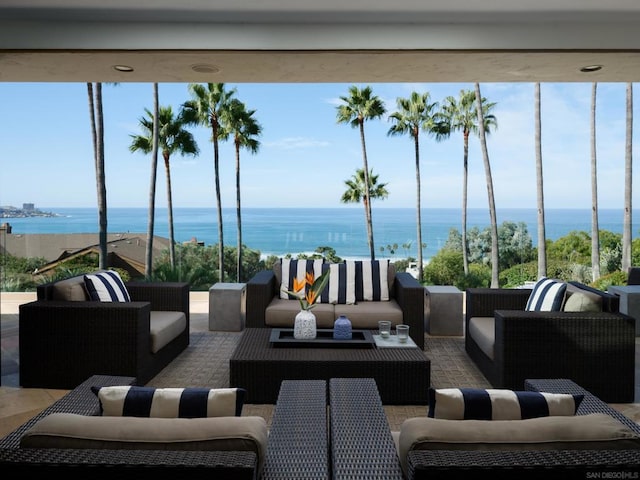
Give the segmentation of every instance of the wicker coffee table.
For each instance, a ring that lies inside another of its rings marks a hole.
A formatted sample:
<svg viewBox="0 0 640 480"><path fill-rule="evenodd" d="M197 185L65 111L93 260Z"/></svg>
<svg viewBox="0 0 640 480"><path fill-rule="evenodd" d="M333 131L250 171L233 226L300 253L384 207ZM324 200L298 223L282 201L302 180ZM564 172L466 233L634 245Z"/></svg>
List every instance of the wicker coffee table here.
<svg viewBox="0 0 640 480"><path fill-rule="evenodd" d="M315 348L308 347L298 348L273 348L270 343L271 328L248 328L243 332L242 337L230 359L230 386L245 388L247 392L246 402L254 404L275 404L282 380L328 380L332 378L374 378L378 387L383 404L392 405L426 405L428 400L428 389L430 385L430 361L419 348Z"/></svg>

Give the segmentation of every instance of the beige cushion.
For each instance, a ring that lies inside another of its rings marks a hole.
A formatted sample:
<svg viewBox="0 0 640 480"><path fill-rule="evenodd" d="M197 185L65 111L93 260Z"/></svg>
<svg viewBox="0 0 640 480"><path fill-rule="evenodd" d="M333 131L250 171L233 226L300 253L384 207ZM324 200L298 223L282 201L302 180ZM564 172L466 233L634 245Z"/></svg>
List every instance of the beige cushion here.
<svg viewBox="0 0 640 480"><path fill-rule="evenodd" d="M89 297L85 286L84 277L82 276L77 276L55 282L52 286L52 296L53 300L74 301L88 301Z"/></svg>
<svg viewBox="0 0 640 480"><path fill-rule="evenodd" d="M168 311L150 311L150 326L151 352L156 353L174 339L186 329L186 318L184 312Z"/></svg>
<svg viewBox="0 0 640 480"><path fill-rule="evenodd" d="M516 450L585 449L640 449L640 437L616 419L606 414L599 413L579 416L553 416L522 420L448 420L420 417L408 419L402 424L398 441L399 457L405 469L407 453L412 450Z"/></svg>
<svg viewBox="0 0 640 480"><path fill-rule="evenodd" d="M390 320L394 326L403 323L403 314L402 310L398 304L393 298L388 301L360 301L355 305L345 305L341 304L335 305L335 312L336 318L340 315L345 315L351 322L353 328L360 329L378 329L378 320Z"/></svg>
<svg viewBox="0 0 640 480"><path fill-rule="evenodd" d="M22 448L124 449L162 450L225 451L244 451L255 452L261 469L267 445L267 427L265 419L259 416L198 418L194 419L86 416L66 413L53 413L40 420L24 434L20 442Z"/></svg>
<svg viewBox="0 0 640 480"><path fill-rule="evenodd" d="M600 296L579 292L570 294L567 299L563 308L564 311L569 312L595 312L602 311L602 300Z"/></svg>
<svg viewBox="0 0 640 480"><path fill-rule="evenodd" d="M473 317L469 319L469 330L467 334L475 341L478 346L490 359L494 359L495 329L495 317Z"/></svg>
<svg viewBox="0 0 640 480"><path fill-rule="evenodd" d="M296 314L300 311L300 303L296 300L285 300L275 297L265 309L265 325L278 328L293 328ZM326 304L318 303L311 309L316 317L316 324L317 328L332 328L336 318L333 304Z"/></svg>
<svg viewBox="0 0 640 480"><path fill-rule="evenodd" d="M572 283L567 284L565 303L562 310L566 311L602 311L603 303L603 298L597 294L580 288ZM575 295L579 295L577 297L572 299Z"/></svg>

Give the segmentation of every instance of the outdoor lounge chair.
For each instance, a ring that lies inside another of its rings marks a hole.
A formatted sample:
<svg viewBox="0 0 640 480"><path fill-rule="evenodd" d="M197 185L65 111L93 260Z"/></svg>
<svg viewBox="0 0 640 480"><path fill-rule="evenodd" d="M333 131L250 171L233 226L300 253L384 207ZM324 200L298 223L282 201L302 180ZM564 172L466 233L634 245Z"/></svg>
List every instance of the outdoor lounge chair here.
<svg viewBox="0 0 640 480"><path fill-rule="evenodd" d="M37 286L37 301L19 305L19 351L20 385L24 387L71 389L92 375L118 375L135 377L140 384L145 384L181 353L189 345L189 284L164 282L127 282L126 286L131 298L130 302L94 301L84 298L80 284L82 276Z"/></svg>

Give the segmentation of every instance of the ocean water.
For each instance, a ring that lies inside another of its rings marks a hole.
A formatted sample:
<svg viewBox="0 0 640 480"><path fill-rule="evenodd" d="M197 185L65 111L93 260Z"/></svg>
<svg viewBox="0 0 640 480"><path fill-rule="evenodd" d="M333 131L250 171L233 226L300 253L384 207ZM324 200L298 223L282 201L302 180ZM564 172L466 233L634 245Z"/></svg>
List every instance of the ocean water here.
<svg viewBox="0 0 640 480"><path fill-rule="evenodd" d="M333 247L341 258L368 258L369 254L363 208L346 207L342 208L247 208L242 211L243 244L266 255L280 255L312 252L319 246ZM416 211L410 208L373 208L374 244L377 258L394 258L417 257L416 240ZM97 210L92 208L39 208L43 211L57 213L54 217L6 218L1 221L11 223L13 234L46 233L89 233L98 231ZM177 243L196 239L208 245L217 243L217 210L213 208L174 208L174 232ZM424 256L427 260L440 250L448 237L451 228L461 229L461 209L422 209ZM574 230L591 232L591 209L548 209L545 213L547 239L556 240ZM147 233L147 208L110 208L108 212L108 233ZM537 221L535 209L498 209L497 214L498 224L508 221L525 223L535 246L537 242ZM622 234L623 209L604 209L599 211L599 228ZM234 208L223 209L224 243L230 246L236 246L236 213ZM489 215L487 209L468 209L468 229L475 227L483 229L489 226ZM155 235L168 237L167 208L158 208L155 217ZM635 211L632 222L634 239L637 235L640 217ZM398 247L393 256L385 247L396 243Z"/></svg>

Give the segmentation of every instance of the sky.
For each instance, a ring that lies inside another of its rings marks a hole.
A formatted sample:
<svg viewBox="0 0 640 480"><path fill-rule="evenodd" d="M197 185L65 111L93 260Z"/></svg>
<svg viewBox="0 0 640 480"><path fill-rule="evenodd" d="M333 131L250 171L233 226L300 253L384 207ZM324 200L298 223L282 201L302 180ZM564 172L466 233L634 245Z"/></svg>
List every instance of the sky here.
<svg viewBox="0 0 640 480"><path fill-rule="evenodd" d="M388 136L390 114L396 110L396 98L409 96L412 91L430 93L431 101L442 103L447 96L458 97L460 91L475 88L472 83L267 84L227 83L263 127L257 154L240 150L242 207L340 207L346 183L363 164L359 130L336 122L337 107L352 85L367 86L384 102L387 112L382 118L364 123L368 164L390 193L387 199L374 201L374 208L416 207L415 150L410 136ZM31 202L39 209L95 207L97 201L86 83L4 83L0 83L0 206L19 206ZM591 208L591 154L590 133L591 83L541 83L542 150L545 208ZM536 208L534 83L480 83L481 94L496 105L493 111L499 127L486 136L496 208ZM151 172L151 155L130 152L131 136L141 134L139 120L153 105L153 85L148 83L103 84L105 131L105 163L108 207L147 207ZM625 138L625 83L600 83L597 87L597 140L598 200L600 208L622 208L624 204ZM440 143L425 134L420 134L421 202L423 208L460 208L462 203L463 135L457 131ZM212 146L209 130L197 125L189 128L200 147L198 156L171 156L171 175L173 207L216 207ZM485 209L488 205L485 170L478 137L469 138L468 207ZM232 142L223 142L220 151L222 207L235 208L235 155ZM160 104L178 111L183 103L191 98L186 83L160 83L159 92ZM157 206L166 206L166 178L160 157L157 181ZM633 127L633 159L640 157L640 127ZM633 106L635 125L640 124L640 99ZM633 190L633 206L640 203L640 187ZM638 185L640 169L633 169L633 184ZM633 93L639 97L637 82Z"/></svg>

